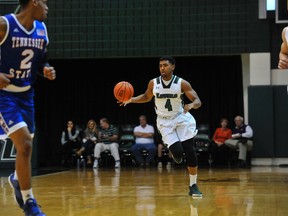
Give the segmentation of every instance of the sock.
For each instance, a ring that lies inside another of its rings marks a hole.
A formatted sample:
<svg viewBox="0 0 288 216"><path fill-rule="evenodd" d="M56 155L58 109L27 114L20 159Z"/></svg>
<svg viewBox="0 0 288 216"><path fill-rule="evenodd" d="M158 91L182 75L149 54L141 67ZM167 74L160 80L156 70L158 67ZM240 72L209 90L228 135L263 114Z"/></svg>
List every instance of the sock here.
<svg viewBox="0 0 288 216"><path fill-rule="evenodd" d="M190 215L193 216L198 216L198 211L197 207L194 207L191 203L190 208Z"/></svg>
<svg viewBox="0 0 288 216"><path fill-rule="evenodd" d="M14 176L14 180L18 180L18 178L16 170L15 169Z"/></svg>
<svg viewBox="0 0 288 216"><path fill-rule="evenodd" d="M190 186L193 186L191 185L196 184L197 180L197 175L198 174L194 175L189 174L190 180Z"/></svg>
<svg viewBox="0 0 288 216"><path fill-rule="evenodd" d="M26 203L26 201L30 198L34 198L33 191L32 193L32 188L31 188L27 190L21 190L22 198L23 198L23 202Z"/></svg>

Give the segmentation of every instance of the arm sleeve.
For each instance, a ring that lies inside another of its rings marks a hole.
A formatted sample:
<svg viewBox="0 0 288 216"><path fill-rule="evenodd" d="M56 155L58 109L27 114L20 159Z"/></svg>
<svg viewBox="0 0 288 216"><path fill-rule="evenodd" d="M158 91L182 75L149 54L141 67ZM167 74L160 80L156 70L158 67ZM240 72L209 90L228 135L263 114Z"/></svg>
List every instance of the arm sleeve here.
<svg viewBox="0 0 288 216"><path fill-rule="evenodd" d="M241 134L243 136L241 137L248 138L252 138L253 134L253 132L252 128L248 125L246 127L246 132Z"/></svg>
<svg viewBox="0 0 288 216"><path fill-rule="evenodd" d="M217 128L214 133L213 135L213 139L212 139L214 142L217 136L218 128Z"/></svg>
<svg viewBox="0 0 288 216"><path fill-rule="evenodd" d="M66 142L65 137L65 132L62 132L61 143L63 146Z"/></svg>
<svg viewBox="0 0 288 216"><path fill-rule="evenodd" d="M76 130L74 135L72 137L71 131L68 132L68 135L70 140L74 140L78 137L79 133L79 132L80 131Z"/></svg>

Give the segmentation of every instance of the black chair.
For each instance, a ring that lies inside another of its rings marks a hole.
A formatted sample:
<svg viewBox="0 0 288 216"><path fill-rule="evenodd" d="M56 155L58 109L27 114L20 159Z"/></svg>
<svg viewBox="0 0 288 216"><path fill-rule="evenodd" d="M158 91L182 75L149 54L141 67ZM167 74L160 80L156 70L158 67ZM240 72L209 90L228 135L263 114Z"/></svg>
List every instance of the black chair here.
<svg viewBox="0 0 288 216"><path fill-rule="evenodd" d="M208 165L211 166L212 162L211 149L211 145L210 134L209 125L207 124L199 124L198 128L197 126L198 131L197 135L194 138L194 147L200 163L203 162L204 162L207 164L208 161Z"/></svg>
<svg viewBox="0 0 288 216"><path fill-rule="evenodd" d="M125 166L129 159L134 164L136 163L134 162L133 161L133 156L131 151L130 150L131 146L135 143L135 138L133 133L135 125L131 124L123 124L125 125L121 125L121 134L119 144L119 149L121 161L121 163Z"/></svg>

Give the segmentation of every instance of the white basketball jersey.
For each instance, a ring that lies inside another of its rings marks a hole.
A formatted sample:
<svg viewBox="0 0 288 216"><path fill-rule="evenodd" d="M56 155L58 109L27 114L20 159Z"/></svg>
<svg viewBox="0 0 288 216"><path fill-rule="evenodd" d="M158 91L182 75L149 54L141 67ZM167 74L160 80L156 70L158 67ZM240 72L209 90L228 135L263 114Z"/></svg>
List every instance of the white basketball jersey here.
<svg viewBox="0 0 288 216"><path fill-rule="evenodd" d="M156 114L163 117L171 117L183 112L183 93L181 90L181 84L182 78L176 77L178 76L173 75L171 82L166 86L163 82L161 76L154 78L154 86L153 90Z"/></svg>

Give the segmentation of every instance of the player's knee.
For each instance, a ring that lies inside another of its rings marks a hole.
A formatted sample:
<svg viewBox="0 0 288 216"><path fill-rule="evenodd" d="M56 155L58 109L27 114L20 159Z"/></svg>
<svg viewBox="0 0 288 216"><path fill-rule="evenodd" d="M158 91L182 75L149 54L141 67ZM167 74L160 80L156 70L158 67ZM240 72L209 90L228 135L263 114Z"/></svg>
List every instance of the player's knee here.
<svg viewBox="0 0 288 216"><path fill-rule="evenodd" d="M184 150L182 146L181 142L177 142L173 144L169 147L169 149L175 159L181 159L183 156Z"/></svg>
<svg viewBox="0 0 288 216"><path fill-rule="evenodd" d="M22 155L24 157L30 157L30 156L32 153L32 140L26 139L28 140L23 141L22 144L17 146L17 155L19 152L19 155Z"/></svg>
<svg viewBox="0 0 288 216"><path fill-rule="evenodd" d="M186 162L187 166L191 167L195 167L198 166L198 162L197 158L195 154L193 155L188 155L190 154L186 155Z"/></svg>
<svg viewBox="0 0 288 216"><path fill-rule="evenodd" d="M188 140L187 140L183 142L182 142L186 157L186 162L187 166L194 167L198 166L198 162L194 146L194 142L193 138Z"/></svg>
<svg viewBox="0 0 288 216"><path fill-rule="evenodd" d="M190 149L189 150L193 149L194 151L194 139L192 138L187 140L186 140L182 142L183 147L185 150L186 152L186 149Z"/></svg>

